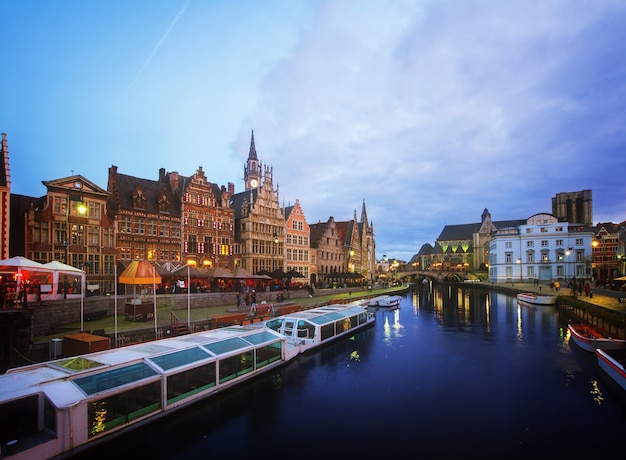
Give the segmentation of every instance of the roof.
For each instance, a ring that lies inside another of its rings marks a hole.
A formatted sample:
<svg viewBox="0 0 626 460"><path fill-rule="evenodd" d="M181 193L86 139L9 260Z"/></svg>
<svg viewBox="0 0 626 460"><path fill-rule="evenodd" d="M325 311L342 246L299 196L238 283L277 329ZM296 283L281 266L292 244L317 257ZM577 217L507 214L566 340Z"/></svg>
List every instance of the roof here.
<svg viewBox="0 0 626 460"><path fill-rule="evenodd" d="M482 222L475 223L454 225L445 225L437 240L438 241L448 241L469 240L473 240L473 234L478 232L482 226ZM513 227L526 224L527 219L518 219L514 220L493 221L492 222L497 229Z"/></svg>
<svg viewBox="0 0 626 460"><path fill-rule="evenodd" d="M235 219L243 218L242 207L243 203L247 200L248 204L256 202L258 194L258 188L257 188L234 194L230 198L230 207L234 210Z"/></svg>

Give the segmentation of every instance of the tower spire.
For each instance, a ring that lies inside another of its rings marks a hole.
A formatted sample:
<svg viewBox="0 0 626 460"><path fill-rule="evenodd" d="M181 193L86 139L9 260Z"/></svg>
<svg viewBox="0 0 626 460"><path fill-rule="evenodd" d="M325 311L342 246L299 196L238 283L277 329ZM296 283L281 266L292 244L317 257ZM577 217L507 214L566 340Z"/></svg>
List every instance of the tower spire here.
<svg viewBox="0 0 626 460"><path fill-rule="evenodd" d="M252 130L249 155L249 160L258 160L258 159L255 146L254 134L254 130Z"/></svg>

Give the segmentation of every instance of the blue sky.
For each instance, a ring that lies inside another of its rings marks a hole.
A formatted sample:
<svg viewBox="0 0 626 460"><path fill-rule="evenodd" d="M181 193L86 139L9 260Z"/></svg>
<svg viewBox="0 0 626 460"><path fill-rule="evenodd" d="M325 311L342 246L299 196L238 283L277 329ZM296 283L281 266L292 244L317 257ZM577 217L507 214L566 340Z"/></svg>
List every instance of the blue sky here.
<svg viewBox="0 0 626 460"><path fill-rule="evenodd" d="M13 194L44 196L43 182L79 173L105 189L109 166L116 165L120 173L156 180L160 168L191 176L201 165L210 181L222 186L232 181L238 192L243 190L243 170L253 129L259 160L272 167L281 202L288 206L299 200L309 223L360 216L363 200L375 229L377 255L408 260L425 243L433 243L445 225L477 222L486 207L494 220L523 219L539 212L551 212L551 198L559 192L593 190L594 223L626 220L626 1L362 0L163 0L3 0L0 4L1 28L0 131L7 134Z"/></svg>

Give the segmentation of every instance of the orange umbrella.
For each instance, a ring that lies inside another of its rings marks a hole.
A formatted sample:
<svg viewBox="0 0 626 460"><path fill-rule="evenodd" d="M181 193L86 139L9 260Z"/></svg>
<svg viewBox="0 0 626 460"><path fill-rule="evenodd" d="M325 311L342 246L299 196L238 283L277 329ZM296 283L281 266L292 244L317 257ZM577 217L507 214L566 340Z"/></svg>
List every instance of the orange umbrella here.
<svg viewBox="0 0 626 460"><path fill-rule="evenodd" d="M119 282L123 284L141 285L146 284L161 283L161 277L157 272L154 266L150 262L134 260L129 265L119 276Z"/></svg>

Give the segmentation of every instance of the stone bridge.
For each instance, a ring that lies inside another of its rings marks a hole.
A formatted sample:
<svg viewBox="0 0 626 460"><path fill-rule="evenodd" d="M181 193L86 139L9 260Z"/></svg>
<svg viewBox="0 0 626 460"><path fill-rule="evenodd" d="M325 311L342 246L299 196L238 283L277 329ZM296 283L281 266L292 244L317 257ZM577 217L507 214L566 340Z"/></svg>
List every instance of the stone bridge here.
<svg viewBox="0 0 626 460"><path fill-rule="evenodd" d="M420 280L424 278L428 278L434 281L458 281L460 282L467 278L467 272L461 271L437 271L415 270L398 270L395 275L395 279L414 280Z"/></svg>

